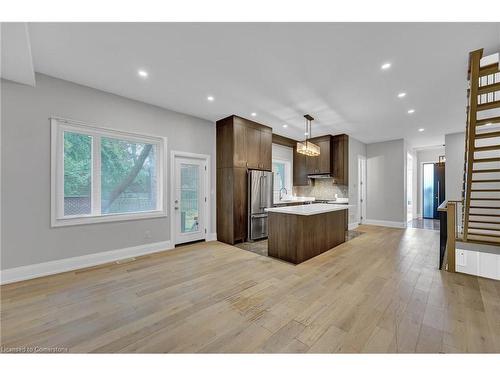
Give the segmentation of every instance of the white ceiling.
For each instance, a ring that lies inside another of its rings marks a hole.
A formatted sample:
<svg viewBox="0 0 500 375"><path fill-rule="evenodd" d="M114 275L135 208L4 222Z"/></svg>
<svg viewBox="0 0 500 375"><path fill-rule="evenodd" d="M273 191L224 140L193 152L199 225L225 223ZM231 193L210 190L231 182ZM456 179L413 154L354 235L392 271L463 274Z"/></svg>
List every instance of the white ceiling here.
<svg viewBox="0 0 500 375"><path fill-rule="evenodd" d="M468 51L484 47L486 54L500 51L500 23L207 23L201 24L167 23L29 23L35 71L50 75L213 121L234 113L249 118L252 111L257 113L256 121L272 126L277 133L295 138L303 137L303 114L309 113L317 119L313 125L313 135L344 132L368 143L391 139L406 138L412 146L421 147L444 143L444 134L461 131L465 128L466 77ZM137 69L145 69L150 74L146 80L137 76ZM381 63L392 62L392 67L385 71L380 70ZM399 91L408 93L404 99L396 98ZM206 100L208 94L216 98L212 103ZM417 111L412 115L406 113L411 107Z"/></svg>
<svg viewBox="0 0 500 375"><path fill-rule="evenodd" d="M0 35L1 37L1 68L0 73L3 78L31 86L35 86L35 78L33 62L31 53L28 29L26 23L2 23Z"/></svg>

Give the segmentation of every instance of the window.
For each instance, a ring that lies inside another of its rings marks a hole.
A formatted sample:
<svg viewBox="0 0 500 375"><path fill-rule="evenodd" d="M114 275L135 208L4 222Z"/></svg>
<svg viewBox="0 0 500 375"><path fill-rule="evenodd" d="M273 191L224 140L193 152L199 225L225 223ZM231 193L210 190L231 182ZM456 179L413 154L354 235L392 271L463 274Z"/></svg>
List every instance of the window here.
<svg viewBox="0 0 500 375"><path fill-rule="evenodd" d="M166 216L166 208L164 200L164 160L166 140L164 138L139 135L117 131L97 128L62 119L52 119L52 225L57 226L83 224L100 222Z"/></svg>
<svg viewBox="0 0 500 375"><path fill-rule="evenodd" d="M291 168L291 164L289 161L281 160L273 160L272 165L272 170L274 174L273 188L274 192L274 201L278 201L280 196L280 190L284 188L286 192L283 189L282 194L283 196L288 195L292 195L292 186L291 179L292 181Z"/></svg>

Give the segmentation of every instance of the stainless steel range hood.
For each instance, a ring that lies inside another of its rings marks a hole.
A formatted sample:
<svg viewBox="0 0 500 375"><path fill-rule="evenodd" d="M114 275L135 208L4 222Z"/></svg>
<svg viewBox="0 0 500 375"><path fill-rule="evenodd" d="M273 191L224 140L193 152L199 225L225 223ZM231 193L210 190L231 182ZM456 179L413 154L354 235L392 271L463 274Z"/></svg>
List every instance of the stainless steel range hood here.
<svg viewBox="0 0 500 375"><path fill-rule="evenodd" d="M309 174L307 177L310 179L332 179L333 177L332 178L331 174Z"/></svg>

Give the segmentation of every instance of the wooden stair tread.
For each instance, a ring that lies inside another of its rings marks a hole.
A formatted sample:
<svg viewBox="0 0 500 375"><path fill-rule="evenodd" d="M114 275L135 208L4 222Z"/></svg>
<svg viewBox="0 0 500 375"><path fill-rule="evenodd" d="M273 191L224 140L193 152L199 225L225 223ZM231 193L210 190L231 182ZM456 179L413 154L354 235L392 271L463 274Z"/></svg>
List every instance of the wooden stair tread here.
<svg viewBox="0 0 500 375"><path fill-rule="evenodd" d="M479 77L481 77L497 73L499 72L499 67L498 63L494 63L494 64L487 65L479 68Z"/></svg>
<svg viewBox="0 0 500 375"><path fill-rule="evenodd" d="M473 216L490 217L500 217L500 214L487 214L473 213L469 213L469 216Z"/></svg>
<svg viewBox="0 0 500 375"><path fill-rule="evenodd" d="M476 121L476 127L478 126L482 126L486 125L490 123L492 124L496 123L500 123L500 116L497 117L487 118L479 120Z"/></svg>
<svg viewBox="0 0 500 375"><path fill-rule="evenodd" d="M491 173L500 172L500 169L483 169L479 170L472 170L472 173Z"/></svg>
<svg viewBox="0 0 500 375"><path fill-rule="evenodd" d="M474 180L474 179L470 181L473 183L485 183L500 182L500 179L488 179L476 180L478 179Z"/></svg>
<svg viewBox="0 0 500 375"><path fill-rule="evenodd" d="M486 151L500 150L500 145L490 145L488 146L476 146L474 149L475 152ZM476 137L477 139L477 134Z"/></svg>
<svg viewBox="0 0 500 375"><path fill-rule="evenodd" d="M492 162L498 162L500 161L500 157L495 157L493 158L489 158L473 159L474 164L475 163Z"/></svg>
<svg viewBox="0 0 500 375"><path fill-rule="evenodd" d="M480 209L496 209L500 210L500 206L495 207L489 206L469 206L469 208Z"/></svg>
<svg viewBox="0 0 500 375"><path fill-rule="evenodd" d="M475 139L480 139L491 138L500 137L500 131L494 131L496 132L491 132L479 133L475 135ZM477 148L476 149L477 151Z"/></svg>
<svg viewBox="0 0 500 375"><path fill-rule="evenodd" d="M473 235L475 236L490 237L500 238L500 233L475 233L469 231L468 234L468 236ZM471 229L473 228L468 228Z"/></svg>
<svg viewBox="0 0 500 375"><path fill-rule="evenodd" d="M487 85L481 86L478 87L478 95L481 95L497 91L500 91L500 82L496 83L490 84Z"/></svg>
<svg viewBox="0 0 500 375"><path fill-rule="evenodd" d="M495 228L479 227L469 227L468 230L469 228L469 233L471 233L470 230L483 230L496 231L500 231L500 228Z"/></svg>
<svg viewBox="0 0 500 375"><path fill-rule="evenodd" d="M500 226L500 221L493 221L477 220L469 220L469 223L473 223L488 224L499 224Z"/></svg>
<svg viewBox="0 0 500 375"><path fill-rule="evenodd" d="M500 108L500 100L496 100L496 101L489 102L480 104L478 104L476 110L479 111L487 110L491 109Z"/></svg>

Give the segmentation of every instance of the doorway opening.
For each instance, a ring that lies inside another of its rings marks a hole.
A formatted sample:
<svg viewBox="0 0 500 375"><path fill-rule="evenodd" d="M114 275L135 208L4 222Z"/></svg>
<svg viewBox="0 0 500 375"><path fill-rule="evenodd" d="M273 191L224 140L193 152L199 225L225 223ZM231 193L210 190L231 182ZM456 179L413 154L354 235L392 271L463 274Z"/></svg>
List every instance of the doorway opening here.
<svg viewBox="0 0 500 375"><path fill-rule="evenodd" d="M439 212L437 209L441 203L445 200L445 163L423 163L421 167L421 176L422 174L421 183L422 200L421 202L422 218L413 219L408 226L409 227L424 229L439 230L440 228Z"/></svg>

